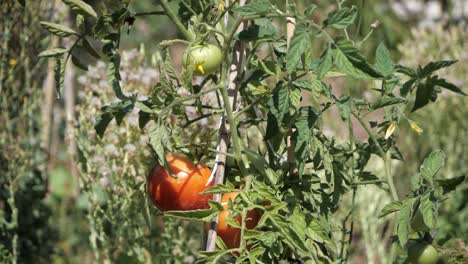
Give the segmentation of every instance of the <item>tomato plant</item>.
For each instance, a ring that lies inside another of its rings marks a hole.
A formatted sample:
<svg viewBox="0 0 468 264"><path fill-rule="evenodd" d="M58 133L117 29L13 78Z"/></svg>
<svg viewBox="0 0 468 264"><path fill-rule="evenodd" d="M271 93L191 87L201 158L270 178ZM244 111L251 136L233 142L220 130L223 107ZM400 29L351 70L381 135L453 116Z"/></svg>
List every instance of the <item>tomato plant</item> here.
<svg viewBox="0 0 468 264"><path fill-rule="evenodd" d="M313 263L348 263L352 250L356 219L356 196L368 185L378 186L391 202L377 209L388 225L383 237L391 237L390 264L396 259L397 247L406 247L412 234L431 241L436 229L439 205L464 181L465 176L447 179L438 174L445 161L445 152L436 150L429 154L413 178L418 184L404 193L398 190L393 171L396 162L403 162L403 155L398 146L399 127L407 125L418 134L423 130L409 118L415 112L438 99L443 90L464 95L462 90L439 75L438 71L454 64L457 60L445 60L429 62L414 69L395 62L383 39L370 57L363 46L380 24L364 25L369 32L364 35L359 34L359 8L346 1L338 1L327 9L320 9L315 5L306 6L302 1L230 1L222 4L209 1L182 1L177 14L167 0L158 1L159 10L134 14L126 1L120 1L120 8L97 13L91 6L79 0L67 0L68 4L82 16L75 30L48 22L41 23L50 33L64 37L75 36L75 44L68 49L60 48L44 51L41 56L54 58L57 62L56 73L58 88L62 86L63 66L71 55L73 63L82 66L71 51L81 46L92 55L94 50L86 38L92 38L102 45L102 52L109 61L107 80L118 100L101 108L95 127L98 137L106 137L106 128L113 119L119 124L128 113L137 108L139 128L146 134L153 158L157 164L149 176L147 194L164 216L210 224L204 248L197 257L200 262L213 263L229 260L234 255L239 263L279 263L287 261ZM152 58L156 63L160 79L145 97L122 91L120 68L120 42L122 29L144 16L166 14L185 39L162 40ZM176 73L168 47L181 42L188 46L183 58L184 70L180 76ZM347 128L344 139L328 134L327 121L332 119ZM204 165L195 166L189 159L173 152L185 152L195 159L206 161L212 167L214 179L210 179L210 170ZM361 86L368 89L368 98L353 91ZM412 222L421 219L426 228L417 227ZM427 246L428 258L434 255L433 246ZM337 79L347 85L334 90ZM223 239L225 246L216 243L217 237ZM356 127L366 134L357 136ZM343 200L349 200L350 206L343 206Z"/></svg>
<svg viewBox="0 0 468 264"><path fill-rule="evenodd" d="M192 210L208 208L208 200L212 199L212 195L206 195L200 194L208 187L214 184L212 181L208 182L211 172L203 163L199 163L198 167L185 157L176 153L167 153L166 158L169 167L175 175L173 176L163 165L157 164L152 170L148 180L148 191L150 198L157 208L162 211L173 210Z"/></svg>

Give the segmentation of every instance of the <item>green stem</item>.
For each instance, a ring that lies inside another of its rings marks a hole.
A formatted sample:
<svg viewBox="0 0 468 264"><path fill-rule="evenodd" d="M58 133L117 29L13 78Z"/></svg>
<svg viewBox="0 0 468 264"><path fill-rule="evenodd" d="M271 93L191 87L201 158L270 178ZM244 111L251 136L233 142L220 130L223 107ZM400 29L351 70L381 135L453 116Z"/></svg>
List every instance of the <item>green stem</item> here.
<svg viewBox="0 0 468 264"><path fill-rule="evenodd" d="M241 158L241 145L240 140L237 129L237 120L234 116L231 105L230 106L229 99L227 85L225 85L223 81L221 84L219 88L221 92L227 117L227 119L230 125L230 129L231 139L233 143L234 152L236 157L236 161L240 162Z"/></svg>
<svg viewBox="0 0 468 264"><path fill-rule="evenodd" d="M140 16L157 15L166 15L166 12L164 11L148 11L146 12L138 12L133 15L136 17Z"/></svg>
<svg viewBox="0 0 468 264"><path fill-rule="evenodd" d="M372 34L374 30L374 28L371 28L371 29L368 33L364 38L364 39L361 40L357 45L357 46L361 46Z"/></svg>
<svg viewBox="0 0 468 264"><path fill-rule="evenodd" d="M169 6L167 0L160 0L159 2L167 15L176 25L181 32L187 39L187 40L192 41L196 38L187 30L179 19Z"/></svg>
<svg viewBox="0 0 468 264"><path fill-rule="evenodd" d="M244 234L246 227L246 220L248 215L248 211L245 207L242 211L241 220L242 218L241 231L241 243L240 248L247 250L246 243L244 239ZM249 175L245 177L245 186L243 190L248 196L248 192L249 193L253 179L253 175Z"/></svg>
<svg viewBox="0 0 468 264"><path fill-rule="evenodd" d="M387 181L385 180L367 180L369 181L365 181L353 182L352 181L351 186L366 185L376 184L383 183L387 183Z"/></svg>
<svg viewBox="0 0 468 264"><path fill-rule="evenodd" d="M357 119L366 132L377 147L379 153L382 159L383 159L387 181L389 185L391 194L394 201L398 201L399 200L398 196L391 172L389 156L389 153L385 153L384 151L378 142L375 136L372 132L367 126L362 118L353 112L353 116Z"/></svg>
<svg viewBox="0 0 468 264"><path fill-rule="evenodd" d="M184 102L190 100L198 98L209 93L217 90L218 88L216 87L215 87L199 92L199 93L188 96L185 96L172 102L172 103L167 106L160 111L155 111L155 113L164 113L168 111L174 107L174 106L179 105Z"/></svg>
<svg viewBox="0 0 468 264"><path fill-rule="evenodd" d="M201 120L218 114L224 112L224 110L216 110L212 112L207 114L202 115L193 119L187 121L187 123L182 126L183 129L186 128L192 124L197 122Z"/></svg>

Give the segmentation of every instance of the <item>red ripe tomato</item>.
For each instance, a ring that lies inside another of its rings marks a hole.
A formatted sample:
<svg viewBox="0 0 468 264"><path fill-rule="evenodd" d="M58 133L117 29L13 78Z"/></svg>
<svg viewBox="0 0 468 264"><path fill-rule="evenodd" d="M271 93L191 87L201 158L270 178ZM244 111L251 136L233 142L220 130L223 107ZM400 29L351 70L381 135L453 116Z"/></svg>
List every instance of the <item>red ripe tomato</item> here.
<svg viewBox="0 0 468 264"><path fill-rule="evenodd" d="M188 210L205 209L209 208L208 200L212 199L212 195L205 195L199 194L214 184L213 180L206 186L211 173L210 169L201 163L197 166L192 163L188 158L176 153L170 153L165 156L169 166L177 178L172 177L168 171L162 165L158 164L154 167L148 180L148 192L151 199L155 206L161 211L176 210Z"/></svg>
<svg viewBox="0 0 468 264"><path fill-rule="evenodd" d="M217 228L217 232L218 236L222 239L228 248L237 248L240 246L240 242L241 230L235 227L229 226L226 222L229 217L231 212L227 210L219 212L219 219ZM252 210L247 213L246 228L253 229L257 225L261 215L258 210ZM232 193L227 193L222 196L221 203L225 208L228 208L228 201L231 200L233 201L238 194L238 192L230 192ZM242 220L241 215L234 218L240 225Z"/></svg>

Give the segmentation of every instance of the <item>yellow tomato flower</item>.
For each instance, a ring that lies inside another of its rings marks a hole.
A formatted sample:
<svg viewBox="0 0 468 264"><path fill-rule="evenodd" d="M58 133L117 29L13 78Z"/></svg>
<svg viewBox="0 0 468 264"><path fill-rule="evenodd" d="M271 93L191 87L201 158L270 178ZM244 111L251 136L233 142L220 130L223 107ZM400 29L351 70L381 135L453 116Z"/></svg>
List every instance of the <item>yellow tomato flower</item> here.
<svg viewBox="0 0 468 264"><path fill-rule="evenodd" d="M9 62L10 67L11 66L15 66L17 64L17 60L13 59L10 59Z"/></svg>
<svg viewBox="0 0 468 264"><path fill-rule="evenodd" d="M218 7L218 11L219 10L222 12L226 11L225 10L225 5L224 1L220 1L220 3Z"/></svg>
<svg viewBox="0 0 468 264"><path fill-rule="evenodd" d="M388 139L394 132L396 128L396 124L397 126L396 122L391 122L391 123L387 129L387 131L386 129L385 139Z"/></svg>
<svg viewBox="0 0 468 264"><path fill-rule="evenodd" d="M419 127L417 123L411 120L409 120L409 124L411 129L417 134L420 135L422 134L424 130L420 127Z"/></svg>

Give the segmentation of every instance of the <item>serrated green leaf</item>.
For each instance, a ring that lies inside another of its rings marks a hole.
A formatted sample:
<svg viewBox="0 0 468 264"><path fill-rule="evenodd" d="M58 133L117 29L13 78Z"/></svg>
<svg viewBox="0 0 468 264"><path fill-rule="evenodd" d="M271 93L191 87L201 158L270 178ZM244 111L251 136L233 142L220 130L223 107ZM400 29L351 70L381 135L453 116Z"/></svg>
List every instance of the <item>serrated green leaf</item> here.
<svg viewBox="0 0 468 264"><path fill-rule="evenodd" d="M358 79L373 79L380 78L383 76L375 70L366 60L364 56L360 53L358 49L354 47L352 42L345 39L340 39L335 42L334 57L334 63L339 70L344 73Z"/></svg>
<svg viewBox="0 0 468 264"><path fill-rule="evenodd" d="M440 168L444 166L445 160L445 153L440 150L436 150L438 151L433 151L424 161L420 169L421 174L432 186L434 177L440 169Z"/></svg>
<svg viewBox="0 0 468 264"><path fill-rule="evenodd" d="M417 87L416 94L415 102L411 112L413 112L427 105L430 101L434 94L434 85L430 83L425 82L427 83L420 82Z"/></svg>
<svg viewBox="0 0 468 264"><path fill-rule="evenodd" d="M224 184L218 184L209 188L201 193L202 194L221 194L231 192L235 190L235 186L231 183L228 183Z"/></svg>
<svg viewBox="0 0 468 264"><path fill-rule="evenodd" d="M286 56L286 66L288 73L294 72L299 65L301 61L301 57L311 44L311 35L308 29L302 24L297 25L289 47L288 52Z"/></svg>
<svg viewBox="0 0 468 264"><path fill-rule="evenodd" d="M290 100L289 91L287 87L285 86L279 86L279 87L275 89L273 95L269 101L268 104L270 107L270 111L276 118L279 124L281 124L283 120L283 118L288 112L289 114Z"/></svg>
<svg viewBox="0 0 468 264"><path fill-rule="evenodd" d="M422 213L424 222L431 230L435 227L437 218L436 219L437 209L437 201L435 197L434 198L434 194L432 191L423 195L421 198L419 207Z"/></svg>
<svg viewBox="0 0 468 264"><path fill-rule="evenodd" d="M276 36L276 30L272 24L268 26L253 25L242 31L237 34L236 39L243 41L250 41L268 38L272 38Z"/></svg>
<svg viewBox="0 0 468 264"><path fill-rule="evenodd" d="M317 66L316 70L317 78L320 80L327 74L332 67L333 63L333 50L329 47L327 47L326 51L322 54Z"/></svg>
<svg viewBox="0 0 468 264"><path fill-rule="evenodd" d="M294 150L296 161L297 166L299 175L302 175L304 168L304 163L307 158L309 154L309 144L311 140L311 132L318 118L318 114L316 112L314 108L310 107L303 107L298 111L298 115L294 124L296 130L293 134L293 139L295 143Z"/></svg>
<svg viewBox="0 0 468 264"><path fill-rule="evenodd" d="M375 54L376 58L375 68L384 76L388 76L394 72L394 68L392 60L389 52L383 42L381 42L378 47Z"/></svg>
<svg viewBox="0 0 468 264"><path fill-rule="evenodd" d="M195 262L199 264L204 263L214 263L212 264L219 263L219 262L223 256L227 254L232 253L232 250L225 249L223 250L218 250L207 252L209 251L202 251L199 253L200 257L200 259Z"/></svg>
<svg viewBox="0 0 468 264"><path fill-rule="evenodd" d="M378 217L381 218L392 213L396 212L400 210L402 206L402 202L398 201L393 201L385 206L380 212Z"/></svg>
<svg viewBox="0 0 468 264"><path fill-rule="evenodd" d="M62 37L66 37L71 35L75 35L78 36L79 34L72 29L66 26L60 24L42 21L41 23L40 21L41 26L49 32L55 35Z"/></svg>
<svg viewBox="0 0 468 264"><path fill-rule="evenodd" d="M348 96L341 96L336 102L336 104L340 112L340 117L341 115L342 120L346 120L349 118L351 111L350 101L350 97Z"/></svg>
<svg viewBox="0 0 468 264"><path fill-rule="evenodd" d="M239 14L244 16L251 15L255 15L264 14L273 11L273 7L269 0L257 0L242 6L237 7L233 9L234 12L239 13Z"/></svg>
<svg viewBox="0 0 468 264"><path fill-rule="evenodd" d="M56 57L62 55L67 52L68 52L68 49L62 48L54 48L42 52L37 56L40 57Z"/></svg>
<svg viewBox="0 0 468 264"><path fill-rule="evenodd" d="M101 113L97 119L94 128L101 139L108 125L114 117L116 120L116 122L119 126L125 116L125 115L132 111L134 105L133 101L127 100L128 101L123 101L111 104L112 105L105 106L101 108Z"/></svg>
<svg viewBox="0 0 468 264"><path fill-rule="evenodd" d="M62 0L63 2L69 6L70 6L71 9L78 13L87 16L85 15L91 16L95 18L97 18L97 15L93 8L88 4L85 2L81 0Z"/></svg>
<svg viewBox="0 0 468 264"><path fill-rule="evenodd" d="M85 71L88 71L88 65L80 59L80 57L75 56L72 52L71 59L72 63L79 68Z"/></svg>
<svg viewBox="0 0 468 264"><path fill-rule="evenodd" d="M448 67L457 62L457 60L451 60L447 61L443 61L431 62L426 65L420 69L418 70L417 74L418 78L422 79L429 76L434 72L438 70L443 68Z"/></svg>
<svg viewBox="0 0 468 264"><path fill-rule="evenodd" d="M107 74L108 82L113 89L114 92L117 98L121 100L127 100L128 98L127 96L123 94L120 84L120 71L119 73L120 65L120 54L116 53L110 57L110 59L109 63L107 67Z"/></svg>
<svg viewBox="0 0 468 264"><path fill-rule="evenodd" d="M447 80L443 79L438 79L436 80L435 81L435 85L442 87L456 93L461 94L466 96L467 94L460 89L460 88L455 85L451 83L447 82Z"/></svg>
<svg viewBox="0 0 468 264"><path fill-rule="evenodd" d="M400 209L399 219L398 220L397 235L401 246L405 246L408 240L408 238L410 227L410 223L412 212L413 207L415 199L413 198L409 198L405 200L404 200Z"/></svg>
<svg viewBox="0 0 468 264"><path fill-rule="evenodd" d="M375 110L381 108L388 106L402 103L406 102L406 99L401 97L384 97L382 98L373 104L372 103L371 109Z"/></svg>
<svg viewBox="0 0 468 264"><path fill-rule="evenodd" d="M175 217L181 219L197 222L207 222L212 220L219 212L223 210L223 206L219 203L214 201L208 201L209 205L210 205L210 209L193 210L187 211L168 211L164 212L165 217L166 216Z"/></svg>
<svg viewBox="0 0 468 264"><path fill-rule="evenodd" d="M150 144L158 156L159 157L165 157L165 149L171 149L172 145L170 139L170 134L168 130L167 131L167 127L162 124L160 124L160 120L159 122L151 123L149 127L149 132L148 132ZM164 160L166 164L168 162Z"/></svg>
<svg viewBox="0 0 468 264"><path fill-rule="evenodd" d="M325 26L330 26L337 29L344 29L346 28L353 23L357 16L357 10L356 6L352 6L351 8L347 7L342 8L329 14L327 19L323 22Z"/></svg>
<svg viewBox="0 0 468 264"><path fill-rule="evenodd" d="M305 244L303 243L306 241L301 240L299 236L297 234L289 225L287 220L282 216L275 214L270 214L269 212L265 212L265 215L268 215L268 219L276 229L276 230L282 234L282 239L293 248L303 252L307 252L308 250Z"/></svg>
<svg viewBox="0 0 468 264"><path fill-rule="evenodd" d="M100 59L100 55L99 54L94 48L88 41L85 36L82 39L82 43L85 50L91 55L97 59Z"/></svg>
<svg viewBox="0 0 468 264"><path fill-rule="evenodd" d="M56 87L57 97L60 98L64 87L65 68L64 61L63 57L56 57L54 69L54 77L56 85Z"/></svg>
<svg viewBox="0 0 468 264"><path fill-rule="evenodd" d="M331 242L331 240L328 234L329 234L328 230L321 225L320 222L315 219L313 219L309 224L306 230L306 235L318 243Z"/></svg>
<svg viewBox="0 0 468 264"><path fill-rule="evenodd" d="M454 178L446 179L435 179L435 181L436 185L442 188L443 194L444 195L450 192L455 190L458 186L464 182L467 177L464 174L463 176L459 176Z"/></svg>

